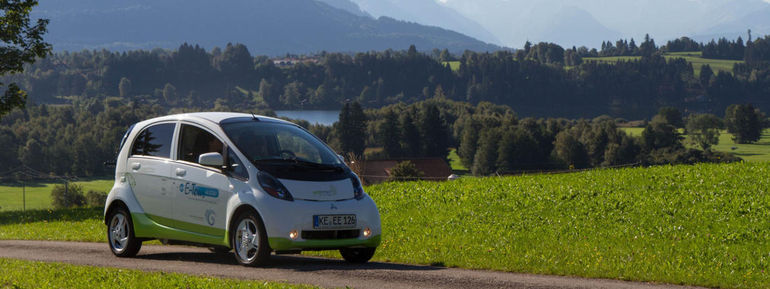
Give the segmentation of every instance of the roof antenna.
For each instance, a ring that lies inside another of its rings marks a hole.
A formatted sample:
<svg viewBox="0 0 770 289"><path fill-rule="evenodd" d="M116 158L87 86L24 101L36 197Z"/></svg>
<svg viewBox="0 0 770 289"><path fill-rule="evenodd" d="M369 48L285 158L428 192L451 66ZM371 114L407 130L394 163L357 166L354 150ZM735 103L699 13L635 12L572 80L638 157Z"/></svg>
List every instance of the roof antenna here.
<svg viewBox="0 0 770 289"><path fill-rule="evenodd" d="M258 121L259 121L259 120L255 114L253 113L251 113L252 117L253 120Z"/></svg>

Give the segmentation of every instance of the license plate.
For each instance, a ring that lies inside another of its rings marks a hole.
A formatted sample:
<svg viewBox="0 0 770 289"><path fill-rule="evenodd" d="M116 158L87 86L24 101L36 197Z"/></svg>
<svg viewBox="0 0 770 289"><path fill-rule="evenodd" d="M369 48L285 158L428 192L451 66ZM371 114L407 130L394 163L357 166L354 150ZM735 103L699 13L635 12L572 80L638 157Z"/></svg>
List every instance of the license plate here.
<svg viewBox="0 0 770 289"><path fill-rule="evenodd" d="M357 225L356 215L314 215L313 218L314 229L328 229L349 228L353 228Z"/></svg>

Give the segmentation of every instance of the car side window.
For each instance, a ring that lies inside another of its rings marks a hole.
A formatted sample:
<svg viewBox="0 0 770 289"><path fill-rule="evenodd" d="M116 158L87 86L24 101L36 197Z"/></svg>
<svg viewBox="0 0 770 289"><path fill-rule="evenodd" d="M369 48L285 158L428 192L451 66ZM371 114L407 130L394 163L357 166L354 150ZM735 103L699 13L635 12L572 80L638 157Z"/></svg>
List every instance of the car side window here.
<svg viewBox="0 0 770 289"><path fill-rule="evenodd" d="M227 148L227 170L233 177L244 180L248 180L248 174L247 169L231 148Z"/></svg>
<svg viewBox="0 0 770 289"><path fill-rule="evenodd" d="M223 153L223 146L222 142L209 132L195 126L183 124L180 131L179 152L179 160L195 163L198 163L199 157L202 154L213 152Z"/></svg>
<svg viewBox="0 0 770 289"><path fill-rule="evenodd" d="M170 152L171 144L175 127L175 124L171 123L166 123L150 126L139 133L134 142L132 149L132 155L154 156L157 157L170 158Z"/></svg>

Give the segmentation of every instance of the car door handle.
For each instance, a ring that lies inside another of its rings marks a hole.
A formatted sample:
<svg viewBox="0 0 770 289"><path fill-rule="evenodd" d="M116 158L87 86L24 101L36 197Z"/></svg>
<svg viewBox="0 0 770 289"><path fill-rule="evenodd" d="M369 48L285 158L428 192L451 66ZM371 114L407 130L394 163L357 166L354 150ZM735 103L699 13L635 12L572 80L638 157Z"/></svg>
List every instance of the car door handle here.
<svg viewBox="0 0 770 289"><path fill-rule="evenodd" d="M186 175L186 171L185 169L177 168L175 172L177 176L180 176L181 177Z"/></svg>
<svg viewBox="0 0 770 289"><path fill-rule="evenodd" d="M141 167L141 163L132 163L132 166L131 166L133 170L139 170Z"/></svg>

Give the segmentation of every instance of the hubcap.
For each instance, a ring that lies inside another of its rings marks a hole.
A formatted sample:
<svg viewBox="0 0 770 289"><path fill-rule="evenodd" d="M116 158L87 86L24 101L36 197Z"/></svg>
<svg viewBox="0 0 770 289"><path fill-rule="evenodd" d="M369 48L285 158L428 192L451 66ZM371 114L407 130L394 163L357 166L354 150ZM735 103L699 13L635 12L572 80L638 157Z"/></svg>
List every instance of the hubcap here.
<svg viewBox="0 0 770 289"><path fill-rule="evenodd" d="M120 253L120 252L124 251L128 241L128 222L126 222L126 217L122 214L115 214L110 222L109 233L109 238L110 244L114 250Z"/></svg>
<svg viewBox="0 0 770 289"><path fill-rule="evenodd" d="M257 257L259 242L259 236L257 230L257 225L250 219L244 219L238 225L235 238L235 250L241 260L250 263Z"/></svg>

